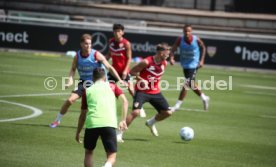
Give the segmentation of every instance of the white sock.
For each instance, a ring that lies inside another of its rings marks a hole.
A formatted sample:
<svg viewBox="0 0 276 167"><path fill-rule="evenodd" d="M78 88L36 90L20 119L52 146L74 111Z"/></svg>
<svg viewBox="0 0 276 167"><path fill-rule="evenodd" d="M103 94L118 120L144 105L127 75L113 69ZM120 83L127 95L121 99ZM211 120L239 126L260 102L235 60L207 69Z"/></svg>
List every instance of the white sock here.
<svg viewBox="0 0 276 167"><path fill-rule="evenodd" d="M107 161L103 167L112 167L112 163Z"/></svg>
<svg viewBox="0 0 276 167"><path fill-rule="evenodd" d="M177 101L175 105L176 106L179 108L183 102L184 101L178 100Z"/></svg>
<svg viewBox="0 0 276 167"><path fill-rule="evenodd" d="M207 96L203 93L202 92L200 96L202 100L206 100L207 98Z"/></svg>
<svg viewBox="0 0 276 167"><path fill-rule="evenodd" d="M58 112L56 119L56 121L61 121L63 115L59 113Z"/></svg>
<svg viewBox="0 0 276 167"><path fill-rule="evenodd" d="M117 133L117 136L120 136L122 139L123 133L124 132L118 129L116 133Z"/></svg>
<svg viewBox="0 0 276 167"><path fill-rule="evenodd" d="M155 118L155 116L151 118L152 119L147 120L148 125L152 125L157 122Z"/></svg>

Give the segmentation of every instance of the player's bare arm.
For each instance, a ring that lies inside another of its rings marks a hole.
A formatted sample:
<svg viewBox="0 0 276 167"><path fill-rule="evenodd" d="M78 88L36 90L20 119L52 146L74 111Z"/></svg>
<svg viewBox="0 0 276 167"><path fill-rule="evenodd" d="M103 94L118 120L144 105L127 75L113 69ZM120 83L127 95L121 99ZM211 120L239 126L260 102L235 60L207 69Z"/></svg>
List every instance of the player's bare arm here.
<svg viewBox="0 0 276 167"><path fill-rule="evenodd" d="M117 78L120 83L124 83L121 79L117 72L109 63L103 55L99 52L97 52L96 55L96 59L102 63L103 63L106 68L111 74Z"/></svg>
<svg viewBox="0 0 276 167"><path fill-rule="evenodd" d="M178 37L171 49L170 56L170 64L173 65L175 64L174 56L174 52L177 50L179 43L179 39Z"/></svg>
<svg viewBox="0 0 276 167"><path fill-rule="evenodd" d="M143 78L139 76L141 71L148 66L148 62L145 60L142 61L131 69L130 74L136 78L137 82L144 82L145 86L149 85L148 84L148 81L143 79Z"/></svg>
<svg viewBox="0 0 276 167"><path fill-rule="evenodd" d="M204 42L199 38L198 37L198 42L201 52L201 58L199 64L199 68L203 67L205 58L206 50L206 48Z"/></svg>
<svg viewBox="0 0 276 167"><path fill-rule="evenodd" d="M126 46L125 46L126 48L126 52L127 60L125 68L122 75L122 79L125 79L127 77L128 71L130 67L130 65L132 58L132 51L130 42L127 42Z"/></svg>
<svg viewBox="0 0 276 167"><path fill-rule="evenodd" d="M123 94L122 94L118 97L122 104L122 113L121 120L119 124L119 129L123 131L127 130L126 117L127 117L128 109L128 101L125 95Z"/></svg>
<svg viewBox="0 0 276 167"><path fill-rule="evenodd" d="M109 50L108 51L108 52L105 57L108 62L111 57L111 54Z"/></svg>
<svg viewBox="0 0 276 167"><path fill-rule="evenodd" d="M83 128L86 116L87 110L88 109L82 109L79 117L77 130L76 133L75 140L79 143L81 143L80 136L81 131Z"/></svg>
<svg viewBox="0 0 276 167"><path fill-rule="evenodd" d="M67 88L72 85L73 85L73 78L75 74L77 66L77 55L76 55L73 60L71 68L69 74L69 79L66 86L64 87Z"/></svg>

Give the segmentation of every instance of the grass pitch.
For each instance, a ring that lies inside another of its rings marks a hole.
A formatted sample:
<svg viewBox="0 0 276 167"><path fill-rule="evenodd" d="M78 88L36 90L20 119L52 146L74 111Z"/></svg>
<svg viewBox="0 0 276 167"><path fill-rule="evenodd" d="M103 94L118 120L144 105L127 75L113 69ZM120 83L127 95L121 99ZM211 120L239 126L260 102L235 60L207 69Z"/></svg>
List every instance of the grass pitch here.
<svg viewBox="0 0 276 167"><path fill-rule="evenodd" d="M190 90L181 109L165 121L160 122L156 125L159 131L159 137L155 137L150 134L149 130L143 123L157 112L148 104L144 106L148 118L137 118L125 134L125 144L118 143L117 167L274 167L276 163L276 83L276 74L235 71L205 67L198 72L197 79L203 81L210 80L213 75L216 82L220 80L230 81L228 76L232 76L232 90L204 90L205 94L211 97L209 112L202 112L203 106L201 100ZM80 101L75 103L63 119L60 127L53 129L49 128L49 124L53 121L62 104L73 88L61 90L62 76L67 77L70 68L72 59L66 57L46 54L16 53L0 52L0 88L0 121L32 115L32 110L7 102L13 102L30 106L41 110L43 114L34 118L9 122L0 122L0 167L79 167L83 166L84 149L82 145L77 143L74 139L80 108ZM176 89L176 78L183 75L180 66L168 66L162 80L168 80L170 84L169 90L163 92L170 105L174 105L179 93ZM190 142L182 142L178 133L182 126L191 126L195 132L195 138ZM94 167L100 167L104 164L105 154L100 139L94 154ZM57 81L57 87L53 90L47 90L44 85L44 80L48 77L54 77ZM131 107L132 100L126 91Z"/></svg>

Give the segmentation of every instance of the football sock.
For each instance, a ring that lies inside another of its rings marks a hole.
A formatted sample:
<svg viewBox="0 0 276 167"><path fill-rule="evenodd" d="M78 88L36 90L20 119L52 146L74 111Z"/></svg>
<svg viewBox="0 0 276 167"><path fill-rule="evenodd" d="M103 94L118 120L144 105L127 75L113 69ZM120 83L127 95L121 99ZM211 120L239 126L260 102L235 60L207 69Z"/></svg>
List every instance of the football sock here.
<svg viewBox="0 0 276 167"><path fill-rule="evenodd" d="M112 167L112 163L107 161L104 166L105 167Z"/></svg>
<svg viewBox="0 0 276 167"><path fill-rule="evenodd" d="M61 121L63 115L59 113L57 115L56 121Z"/></svg>
<svg viewBox="0 0 276 167"><path fill-rule="evenodd" d="M180 107L183 102L184 101L178 100L177 101L175 105L176 108L180 108Z"/></svg>
<svg viewBox="0 0 276 167"><path fill-rule="evenodd" d="M147 120L148 125L150 125L150 126L154 124L155 122L156 124L155 116L151 118L152 119Z"/></svg>
<svg viewBox="0 0 276 167"><path fill-rule="evenodd" d="M206 100L207 98L207 96L203 93L202 92L200 96L202 100Z"/></svg>

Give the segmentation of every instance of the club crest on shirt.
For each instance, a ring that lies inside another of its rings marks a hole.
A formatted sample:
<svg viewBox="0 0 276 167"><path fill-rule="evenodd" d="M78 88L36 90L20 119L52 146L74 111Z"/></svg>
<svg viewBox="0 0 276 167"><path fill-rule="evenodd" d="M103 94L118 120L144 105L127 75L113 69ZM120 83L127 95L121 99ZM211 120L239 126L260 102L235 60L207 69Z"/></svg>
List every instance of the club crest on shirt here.
<svg viewBox="0 0 276 167"><path fill-rule="evenodd" d="M67 43L68 39L68 35L66 34L59 34L59 41L61 45L65 45Z"/></svg>
<svg viewBox="0 0 276 167"><path fill-rule="evenodd" d="M217 47L213 46L207 46L207 52L209 56L209 57L213 57L216 53L217 51Z"/></svg>

